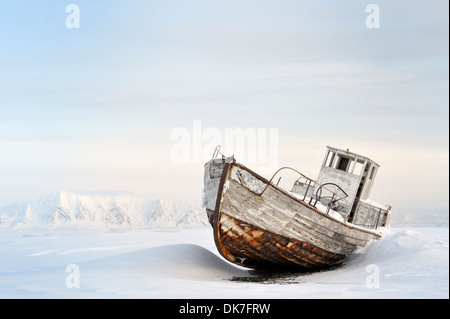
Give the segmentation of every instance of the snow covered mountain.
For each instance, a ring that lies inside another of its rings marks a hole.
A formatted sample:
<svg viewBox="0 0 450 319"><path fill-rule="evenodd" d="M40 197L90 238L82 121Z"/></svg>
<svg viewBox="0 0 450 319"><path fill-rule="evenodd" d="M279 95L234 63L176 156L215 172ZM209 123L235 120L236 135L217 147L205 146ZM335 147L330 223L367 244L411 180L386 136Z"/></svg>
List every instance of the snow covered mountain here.
<svg viewBox="0 0 450 319"><path fill-rule="evenodd" d="M206 225L207 221L206 215L203 209L171 203L163 200L145 201L131 194L123 193L79 193L60 191L60 192L47 194L36 200L10 205L0 210L0 227L5 228L18 228L38 226L65 227L94 228L108 229L117 228L158 228L191 227Z"/></svg>

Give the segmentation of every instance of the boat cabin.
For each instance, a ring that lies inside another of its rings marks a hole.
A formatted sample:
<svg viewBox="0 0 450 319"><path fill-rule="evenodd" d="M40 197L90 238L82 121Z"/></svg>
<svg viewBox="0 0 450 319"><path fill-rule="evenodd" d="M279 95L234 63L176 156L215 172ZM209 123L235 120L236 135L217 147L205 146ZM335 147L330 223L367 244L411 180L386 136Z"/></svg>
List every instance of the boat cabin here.
<svg viewBox="0 0 450 319"><path fill-rule="evenodd" d="M390 206L385 206L370 200L370 196L380 165L369 158L349 151L328 146L317 180L317 184L322 185L329 189L332 185L336 185L348 195L340 201L333 209L340 213L344 220L351 223L369 228L376 228L389 225ZM298 193L302 193L305 183L296 183L292 191ZM309 190L308 196L313 196L318 187L316 186ZM328 205L325 201L323 204Z"/></svg>
<svg viewBox="0 0 450 319"><path fill-rule="evenodd" d="M343 200L341 212L346 221L359 225L371 228L375 228L384 225L389 214L390 206L384 206L370 200L370 196L378 170L380 165L369 158L349 151L335 148L328 146L326 154L321 167L317 181L319 184L334 183L338 185L347 193L348 197Z"/></svg>

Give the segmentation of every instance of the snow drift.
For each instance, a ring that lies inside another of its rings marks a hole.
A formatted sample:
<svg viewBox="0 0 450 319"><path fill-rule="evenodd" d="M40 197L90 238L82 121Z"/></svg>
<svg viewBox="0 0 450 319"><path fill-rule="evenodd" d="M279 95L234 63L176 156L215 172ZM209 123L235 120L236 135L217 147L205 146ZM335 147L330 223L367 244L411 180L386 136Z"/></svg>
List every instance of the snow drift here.
<svg viewBox="0 0 450 319"><path fill-rule="evenodd" d="M99 270L97 274L107 270L114 273L123 273L130 272L148 274L158 277L168 277L175 279L211 281L231 279L236 276L249 276L248 271L235 267L209 250L198 245L188 244L172 244L133 251L97 259L85 263L81 263L80 267L93 270Z"/></svg>
<svg viewBox="0 0 450 319"><path fill-rule="evenodd" d="M206 214L203 209L171 203L163 200L145 201L131 194L123 193L77 193L65 191L47 194L36 200L11 205L0 210L0 225L4 228L16 228L45 226L58 227L75 227L101 229L124 228L154 228L195 227L207 224Z"/></svg>

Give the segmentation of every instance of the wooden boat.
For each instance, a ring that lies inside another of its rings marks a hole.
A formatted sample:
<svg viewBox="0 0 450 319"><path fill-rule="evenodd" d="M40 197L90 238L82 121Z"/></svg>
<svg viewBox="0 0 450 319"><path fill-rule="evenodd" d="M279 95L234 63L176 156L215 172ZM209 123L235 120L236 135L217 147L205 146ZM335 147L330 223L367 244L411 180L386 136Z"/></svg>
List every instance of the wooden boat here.
<svg viewBox="0 0 450 319"><path fill-rule="evenodd" d="M238 265L253 268L284 267L306 269L322 269L341 262L361 247L365 247L369 242L377 240L382 236L381 227L389 227L389 208L383 208L378 204L362 199L361 194L363 190L363 173L358 180L359 191L353 192L353 201L349 201L349 196L343 187L331 182L321 184L299 173L300 177L295 183L291 192L280 187L273 182L275 175L269 180L261 176L238 162L232 157L214 157L205 164L204 187L204 204L211 224L214 230L214 239L218 250L225 259ZM353 157L347 150L347 156L366 165L376 166L369 159L357 155ZM345 157L336 149L328 148L327 158L331 152L341 160ZM328 161L324 160L324 168L330 168ZM304 192L293 192L301 188ZM340 162L331 164L339 167ZM336 169L347 174L343 169Z"/></svg>

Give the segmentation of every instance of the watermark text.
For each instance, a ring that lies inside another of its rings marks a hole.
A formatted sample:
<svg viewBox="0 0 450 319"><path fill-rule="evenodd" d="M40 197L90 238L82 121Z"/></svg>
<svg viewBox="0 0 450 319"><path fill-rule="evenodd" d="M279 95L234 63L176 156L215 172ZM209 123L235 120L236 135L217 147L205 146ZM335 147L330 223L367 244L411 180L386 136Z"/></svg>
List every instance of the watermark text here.
<svg viewBox="0 0 450 319"><path fill-rule="evenodd" d="M174 142L170 151L170 160L174 163L204 163L211 159L216 146L221 145L221 153L227 156L234 155L240 162L244 162L248 164L256 164L265 173L271 173L278 167L278 128L229 128L221 129L213 127L203 128L200 120L194 120L191 128L179 127L172 130L170 136L170 140Z"/></svg>

